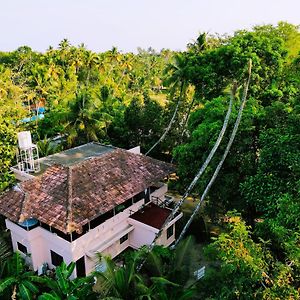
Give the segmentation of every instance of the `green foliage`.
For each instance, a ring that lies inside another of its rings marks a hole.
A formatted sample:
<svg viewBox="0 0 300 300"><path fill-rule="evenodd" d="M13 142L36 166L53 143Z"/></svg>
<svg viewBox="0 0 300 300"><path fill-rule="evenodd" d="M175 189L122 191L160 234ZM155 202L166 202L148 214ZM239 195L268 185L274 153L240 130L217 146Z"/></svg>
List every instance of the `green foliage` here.
<svg viewBox="0 0 300 300"><path fill-rule="evenodd" d="M3 275L3 279L0 280L0 294L3 297L15 298L20 299L29 300L33 299L35 294L36 295L40 292L38 287L40 283L45 283L45 279L41 277L36 276L33 271L29 271L25 264L24 260L19 253L15 253L12 257L8 259L5 265Z"/></svg>
<svg viewBox="0 0 300 300"><path fill-rule="evenodd" d="M96 272L95 277L96 275L97 281L95 287L96 292L100 294L101 297L115 297L123 299L136 299L141 296L146 288L143 283L143 279L136 271L137 264L140 260L140 256L143 252L135 252L125 263L123 267L117 267L115 263L108 257L102 256L99 257L101 264L105 265L105 272Z"/></svg>
<svg viewBox="0 0 300 300"><path fill-rule="evenodd" d="M60 125L58 118L60 114L55 110L52 111L47 113L43 119L39 120L37 131L37 136L41 138L39 139L44 139L48 137L50 138L54 137L58 135L62 132L64 131L64 127L61 123Z"/></svg>
<svg viewBox="0 0 300 300"><path fill-rule="evenodd" d="M39 152L39 156L42 157L50 155L58 152L61 151L61 146L56 144L45 137L43 140L39 140L37 143L38 148Z"/></svg>
<svg viewBox="0 0 300 300"><path fill-rule="evenodd" d="M7 261L8 258L12 255L12 251L10 246L4 237L3 232L0 236L0 278L3 278L3 274L5 273L5 265Z"/></svg>
<svg viewBox="0 0 300 300"><path fill-rule="evenodd" d="M9 123L5 121L1 120L0 116L0 158L1 156L0 165L0 191L2 191L9 186L14 182L14 176L10 173L10 168L12 165L15 158L15 149L16 137L15 128Z"/></svg>
<svg viewBox="0 0 300 300"><path fill-rule="evenodd" d="M268 249L268 244L262 240L258 243L253 241L250 232L250 227L246 226L239 216L235 214L231 214L226 218L229 225L229 229L228 233L223 233L211 244L206 249L206 253L210 259L215 262L209 268L204 280L199 282L198 288L202 297L217 299L296 299L300 295L293 285L294 277L293 270L290 265L286 265L275 261L271 253ZM212 285L217 281L219 285Z"/></svg>
<svg viewBox="0 0 300 300"><path fill-rule="evenodd" d="M173 250L166 249L159 246L154 247L152 251L147 254L147 259L143 267L142 271L151 283L149 293L153 299L193 299L195 292L194 285L196 281L193 273L200 267L199 258L199 252L197 252L194 239L189 237L184 240Z"/></svg>
<svg viewBox="0 0 300 300"><path fill-rule="evenodd" d="M149 149L156 141L159 137L159 135L162 131L163 117L162 113L163 109L156 101L151 99L147 94L143 97L139 98L134 98L124 112L124 117L112 123L108 131L108 135L115 145L126 148L134 147L140 145L143 150Z"/></svg>
<svg viewBox="0 0 300 300"><path fill-rule="evenodd" d="M42 140L37 143L42 157L55 151L47 137L52 138L59 134L72 146L95 140L127 148L140 145L145 152L159 139L170 121L179 100L180 105L169 133L151 155L162 158L174 153L179 179L175 186L182 191L188 185L216 140L228 106L228 85L237 84L237 100L234 106L228 132L230 134L239 103L247 62L251 57L253 64L249 98L235 142L207 199L204 212L215 221L229 210L237 209L253 227L249 227L237 216L229 216L230 228L207 248L213 262L204 280L199 283L198 290L202 298L217 299L299 299L300 262L299 243L300 232L299 225L300 150L299 146L300 102L300 40L299 27L281 21L277 26L270 25L256 26L250 31L238 31L232 37L223 38L201 34L185 53L175 53L165 49L159 53L151 49L139 49L137 54L119 52L117 48L98 54L87 50L85 46L74 47L65 38L56 50L51 47L44 53L37 53L24 45L11 53L0 52L0 191L11 185L14 180L8 168L14 164L16 132L26 128ZM188 252L195 247L187 242L174 251L158 248L150 253L143 274L136 274L135 267L143 254L130 258L122 268L107 260L108 272L97 275L100 283L104 284L101 296L129 299L188 299L194 297L192 274L194 253ZM56 280L48 280L48 285L28 271L20 257L7 260L0 285L3 295L29 299L39 295L39 299L85 299L91 292L91 279L70 281L73 265L57 267ZM214 159L196 187L194 193L202 191L220 159L230 135L226 135ZM41 103L45 103L45 118L28 124L20 121L26 117L32 117ZM188 119L188 130L182 132ZM7 254L5 246L2 251Z"/></svg>
<svg viewBox="0 0 300 300"><path fill-rule="evenodd" d="M99 255L99 262L105 270L100 272L95 273L97 280L94 288L101 298L108 299L111 297L115 297L119 299L175 299L193 299L195 292L193 285L195 281L193 273L197 267L195 264L195 256L194 241L190 238L181 243L177 249L173 251L167 248L161 246L157 246L149 253L143 248L126 255L122 266L118 266L108 257ZM137 267L146 257L146 261L140 272L137 274Z"/></svg>
<svg viewBox="0 0 300 300"><path fill-rule="evenodd" d="M93 282L93 278L88 276L89 277L82 278L70 279L71 276L75 268L75 263L71 263L67 266L64 261L62 264L55 269L55 279L48 278L46 285L52 290L47 293L43 293L38 299L50 300L55 299L82 300L85 299L93 299L94 295L92 291Z"/></svg>
<svg viewBox="0 0 300 300"><path fill-rule="evenodd" d="M64 119L66 125L64 130L67 135L67 141L69 146L72 146L92 141L98 141L98 137L101 133L101 131L104 126L103 122L100 119L100 113L91 93L87 91L80 91L76 96L76 97L70 105L67 111L62 114L62 118Z"/></svg>

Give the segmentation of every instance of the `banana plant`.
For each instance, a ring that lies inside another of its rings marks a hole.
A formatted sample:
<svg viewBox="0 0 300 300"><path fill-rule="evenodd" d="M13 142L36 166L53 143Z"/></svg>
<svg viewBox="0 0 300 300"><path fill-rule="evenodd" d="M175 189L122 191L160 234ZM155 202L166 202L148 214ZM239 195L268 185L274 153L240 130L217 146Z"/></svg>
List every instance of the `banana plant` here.
<svg viewBox="0 0 300 300"><path fill-rule="evenodd" d="M92 299L93 297L92 286L95 280L91 277L78 278L71 280L70 278L75 268L75 263L73 262L68 265L64 262L56 268L55 273L55 279L49 279L47 282L47 286L52 290L48 293L44 293L37 298L40 300L58 300L62 299L67 300L79 300Z"/></svg>
<svg viewBox="0 0 300 300"><path fill-rule="evenodd" d="M38 284L41 284L46 282L45 278L37 276L33 271L28 271L28 267L26 265L24 260L18 252L6 261L6 264L4 270L5 277L0 281L0 298L3 299L8 296L12 299L30 300L35 298L35 297L39 292Z"/></svg>

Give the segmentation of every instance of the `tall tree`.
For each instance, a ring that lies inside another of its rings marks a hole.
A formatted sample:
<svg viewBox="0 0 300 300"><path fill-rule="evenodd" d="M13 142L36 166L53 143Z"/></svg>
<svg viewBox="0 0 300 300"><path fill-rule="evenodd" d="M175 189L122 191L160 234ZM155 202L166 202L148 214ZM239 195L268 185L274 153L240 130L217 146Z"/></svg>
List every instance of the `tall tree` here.
<svg viewBox="0 0 300 300"><path fill-rule="evenodd" d="M177 103L170 121L163 133L156 143L147 151L146 155L148 155L157 145L163 141L169 132L175 120L179 107L181 103L184 99L184 95L185 95L188 83L187 80L187 65L186 56L183 54L177 54L174 59L174 63L169 64L166 69L166 72L169 72L171 74L168 78L167 82L171 87L171 94L173 97L176 93L176 89L179 89L179 95L177 99Z"/></svg>
<svg viewBox="0 0 300 300"><path fill-rule="evenodd" d="M91 93L86 90L78 92L74 101L70 103L68 110L62 114L65 125L64 133L68 134L67 135L67 140L69 145L73 145L91 141L97 141L102 132L102 128L106 125L100 118L101 116L93 99Z"/></svg>

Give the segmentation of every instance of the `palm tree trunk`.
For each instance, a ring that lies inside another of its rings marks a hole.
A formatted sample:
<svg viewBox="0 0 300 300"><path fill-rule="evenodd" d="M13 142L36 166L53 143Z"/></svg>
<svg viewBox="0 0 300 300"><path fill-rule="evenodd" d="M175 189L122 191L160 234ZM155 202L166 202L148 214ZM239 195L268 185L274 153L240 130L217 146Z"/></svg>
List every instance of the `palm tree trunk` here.
<svg viewBox="0 0 300 300"><path fill-rule="evenodd" d="M173 247L176 247L177 245L186 233L186 232L195 216L198 212L201 206L211 187L216 179L223 164L229 152L235 138L241 119L243 110L245 106L247 97L247 94L249 86L251 74L251 72L252 62L250 58L249 65L248 74L248 78L245 86L241 105L238 114L230 139L227 145L224 153L221 160L218 165L214 173L206 187L201 197L199 202L195 208L192 214L175 243Z"/></svg>
<svg viewBox="0 0 300 300"><path fill-rule="evenodd" d="M231 113L233 101L233 95L231 95L229 104L227 112L224 120L223 125L216 142L213 147L205 161L190 184L182 197L177 203L172 212L166 220L161 229L157 234L152 244L154 245L156 240L161 234L164 228L173 218L178 210L186 199L190 194L192 190L206 169L217 150L222 140L226 130L229 122L229 118Z"/></svg>
<svg viewBox="0 0 300 300"><path fill-rule="evenodd" d="M176 213L182 205L198 181L201 176L204 172L211 160L215 154L222 140L226 130L229 122L229 118L231 113L234 95L233 96L233 92L230 96L230 100L227 112L224 120L223 125L216 142L213 147L208 156L196 175L184 194L180 200L173 209L171 213L165 221L160 230L157 232L153 241L148 248L149 253L153 248L157 239L160 237L163 231L166 226L174 217ZM144 263L144 261L139 265L138 270L140 270Z"/></svg>
<svg viewBox="0 0 300 300"><path fill-rule="evenodd" d="M189 106L187 114L183 124L182 129L180 140L181 144L182 143L184 134L186 130L186 126L189 119L190 113L192 108L195 101L195 100L194 96L193 99L190 105ZM173 163L174 159L174 155L171 160L171 163ZM177 144L176 142L175 147Z"/></svg>
<svg viewBox="0 0 300 300"><path fill-rule="evenodd" d="M186 126L188 122L189 118L193 105L195 101L195 97L193 97L193 99L188 109L187 115L184 121L183 127L181 135L181 140L182 140L184 135Z"/></svg>
<svg viewBox="0 0 300 300"><path fill-rule="evenodd" d="M89 68L86 80L86 88L88 88L89 84L90 74L90 70Z"/></svg>
<svg viewBox="0 0 300 300"><path fill-rule="evenodd" d="M180 93L180 95L174 112L172 117L167 127L162 135L156 143L147 151L145 155L147 156L159 143L163 141L170 130L173 123L175 119L179 106L180 102L181 103L183 91L184 83L183 81L181 84Z"/></svg>

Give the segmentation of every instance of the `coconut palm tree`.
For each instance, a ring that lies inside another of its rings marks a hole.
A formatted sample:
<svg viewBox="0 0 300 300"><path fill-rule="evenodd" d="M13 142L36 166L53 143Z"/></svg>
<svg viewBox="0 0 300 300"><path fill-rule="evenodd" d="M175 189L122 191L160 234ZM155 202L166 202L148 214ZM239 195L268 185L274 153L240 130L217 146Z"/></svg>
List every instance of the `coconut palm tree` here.
<svg viewBox="0 0 300 300"><path fill-rule="evenodd" d="M85 54L85 65L87 69L86 83L86 87L88 87L90 79L91 72L93 68L97 66L99 62L99 56L95 53L91 51L86 51Z"/></svg>
<svg viewBox="0 0 300 300"><path fill-rule="evenodd" d="M180 235L176 241L174 246L177 247L176 246L184 236L186 233L192 221L198 212L211 187L215 181L224 162L229 152L235 138L241 119L243 111L244 108L246 103L248 90L250 82L251 76L252 65L252 61L250 58L248 66L248 77L245 85L242 99L239 111L229 140L223 155L214 172L201 197L199 202L195 208L191 216L188 221L185 225Z"/></svg>
<svg viewBox="0 0 300 300"><path fill-rule="evenodd" d="M61 116L65 124L65 128L63 132L67 134L67 141L70 146L74 145L76 139L80 143L94 141L98 141L98 137L101 133L106 124L101 121L101 115L89 91L84 91L79 91L76 95L74 101L70 103L67 111L62 113Z"/></svg>
<svg viewBox="0 0 300 300"><path fill-rule="evenodd" d="M155 237L153 241L149 247L149 251L151 251L155 245L156 241L161 235L168 223L173 219L175 215L186 199L191 193L196 184L208 166L215 154L223 138L225 133L228 126L230 116L232 108L234 96L236 88L236 85L234 84L230 97L230 100L227 112L224 120L223 125L219 133L219 135L214 145L205 161L202 165L192 181L181 198L177 203L168 217L158 232L157 232ZM144 260L139 267L140 269L144 263Z"/></svg>
<svg viewBox="0 0 300 300"><path fill-rule="evenodd" d="M168 125L162 135L156 143L147 151L146 155L148 155L157 145L163 141L170 130L175 120L180 104L184 100L186 92L188 86L187 75L187 60L185 54L177 54L174 59L174 63L169 64L166 69L165 73L170 73L170 76L166 82L170 86L171 94L171 98L175 95L177 90L179 89L179 95L177 99L177 103L174 111L170 121Z"/></svg>
<svg viewBox="0 0 300 300"><path fill-rule="evenodd" d="M49 140L46 135L43 139L38 140L37 144L39 152L39 156L42 157L44 157L58 152L62 150L61 149L60 145L58 145L52 142L50 138Z"/></svg>
<svg viewBox="0 0 300 300"><path fill-rule="evenodd" d="M201 33L193 44L191 44L189 49L190 51L193 50L197 55L201 55L207 48L208 47L207 42L207 35L206 33ZM183 138L185 133L187 122L188 124L189 117L194 105L196 99L194 96L189 106L183 123L181 135L181 141Z"/></svg>
<svg viewBox="0 0 300 300"><path fill-rule="evenodd" d="M4 277L3 276L3 274L5 267L6 261L7 261L10 256L11 258L12 252L10 247L2 235L0 237L0 278Z"/></svg>
<svg viewBox="0 0 300 300"><path fill-rule="evenodd" d="M120 69L122 69L122 73L117 84L117 88L118 87L121 85L122 81L125 76L125 74L129 73L132 69L132 62L134 57L131 53L123 55L120 66Z"/></svg>
<svg viewBox="0 0 300 300"><path fill-rule="evenodd" d="M64 50L69 49L71 46L70 41L66 38L64 38L59 44L59 49Z"/></svg>
<svg viewBox="0 0 300 300"><path fill-rule="evenodd" d="M144 294L147 289L144 284L142 276L136 272L136 268L137 264L143 252L139 251L135 251L129 259L125 260L124 266L117 266L116 264L110 257L99 255L99 260L104 268L105 270L102 272L95 272L96 279L95 290L102 298L115 297L126 300L136 299L140 297Z"/></svg>

